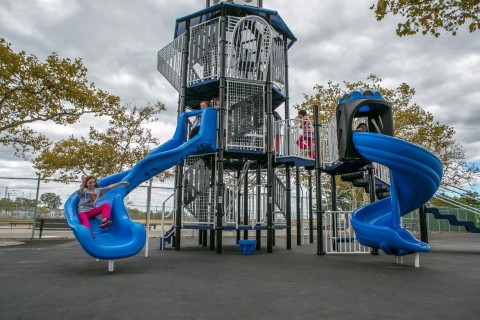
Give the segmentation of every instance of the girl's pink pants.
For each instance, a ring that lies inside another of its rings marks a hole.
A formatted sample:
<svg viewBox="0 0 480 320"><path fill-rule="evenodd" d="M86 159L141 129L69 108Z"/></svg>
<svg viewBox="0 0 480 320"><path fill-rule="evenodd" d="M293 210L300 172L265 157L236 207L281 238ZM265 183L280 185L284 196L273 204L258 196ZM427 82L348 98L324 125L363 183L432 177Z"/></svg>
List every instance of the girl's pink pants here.
<svg viewBox="0 0 480 320"><path fill-rule="evenodd" d="M91 228L90 226L89 219L95 217L100 214L102 214L102 220L105 219L109 219L110 217L110 205L109 203L105 203L89 211L78 213L81 224L85 226L90 229Z"/></svg>

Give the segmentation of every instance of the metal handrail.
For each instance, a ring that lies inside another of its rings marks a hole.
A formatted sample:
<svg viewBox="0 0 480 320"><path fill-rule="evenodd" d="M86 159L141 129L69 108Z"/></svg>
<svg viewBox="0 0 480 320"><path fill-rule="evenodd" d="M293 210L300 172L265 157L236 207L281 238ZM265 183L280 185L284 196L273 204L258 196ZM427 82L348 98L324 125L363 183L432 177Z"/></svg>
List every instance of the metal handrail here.
<svg viewBox="0 0 480 320"><path fill-rule="evenodd" d="M480 215L480 209L467 205L447 197L440 194L435 194L434 197L435 198L451 205L459 207L471 213L473 213L479 215Z"/></svg>
<svg viewBox="0 0 480 320"><path fill-rule="evenodd" d="M168 196L162 204L162 214L161 231L161 235L162 239L161 243L162 247L161 250L164 250L164 238L165 232L164 228L165 224L165 205L168 200L177 193L173 192L169 197ZM175 225L175 215L174 218L173 225Z"/></svg>

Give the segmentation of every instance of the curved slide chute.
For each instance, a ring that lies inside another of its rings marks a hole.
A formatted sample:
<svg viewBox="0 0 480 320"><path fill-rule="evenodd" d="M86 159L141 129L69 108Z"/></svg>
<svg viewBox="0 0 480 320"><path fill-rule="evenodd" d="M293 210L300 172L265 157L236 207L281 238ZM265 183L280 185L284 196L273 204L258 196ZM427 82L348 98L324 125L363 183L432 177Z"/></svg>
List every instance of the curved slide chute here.
<svg viewBox="0 0 480 320"><path fill-rule="evenodd" d="M371 161L384 165L390 169L390 190L391 196L360 208L352 213L352 224L358 241L363 245L375 248L380 248L387 254L399 256L417 252L426 252L430 250L429 245L416 239L410 232L401 227L401 216L410 212L424 205L435 193L439 187L443 172L443 168L439 159L432 153L418 146L394 137L374 133L362 132L353 132L353 140L356 148L362 156Z"/></svg>
<svg viewBox="0 0 480 320"><path fill-rule="evenodd" d="M139 185L158 174L180 163L189 156L195 154L216 152L216 122L217 112L215 108L206 108L208 109L183 113L179 118L174 136L149 154L135 165L132 169L106 177L98 181L99 186L103 187L121 181L128 181L130 185L122 186L107 191L103 201L111 204L111 218L113 222L112 226L103 230L99 228L100 220L91 219L90 223L95 235L94 239L89 230L79 222L77 208L78 202L77 191L70 196L65 205L65 216L76 238L88 254L99 259L118 259L127 257L137 254L145 245L146 233L142 224L131 221L123 201L124 197ZM187 127L188 117L199 115L203 114L198 135L186 142Z"/></svg>

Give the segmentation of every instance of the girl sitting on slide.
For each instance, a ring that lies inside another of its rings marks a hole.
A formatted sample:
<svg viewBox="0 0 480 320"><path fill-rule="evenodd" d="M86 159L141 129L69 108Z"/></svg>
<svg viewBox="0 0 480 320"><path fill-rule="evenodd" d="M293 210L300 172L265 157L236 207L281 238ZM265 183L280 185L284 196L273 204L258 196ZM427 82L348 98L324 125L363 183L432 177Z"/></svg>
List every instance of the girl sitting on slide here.
<svg viewBox="0 0 480 320"><path fill-rule="evenodd" d="M97 206L98 200L103 196L105 191L109 190L121 185L127 185L130 183L126 181L118 182L102 188L99 188L96 178L93 176L82 176L82 183L79 191L78 192L79 201L78 206L78 214L81 224L89 228L92 233L92 236L95 237L90 227L89 219L95 217L100 214L102 215L102 220L100 226L101 229L111 226L112 222L110 219L111 212L109 203L107 202Z"/></svg>

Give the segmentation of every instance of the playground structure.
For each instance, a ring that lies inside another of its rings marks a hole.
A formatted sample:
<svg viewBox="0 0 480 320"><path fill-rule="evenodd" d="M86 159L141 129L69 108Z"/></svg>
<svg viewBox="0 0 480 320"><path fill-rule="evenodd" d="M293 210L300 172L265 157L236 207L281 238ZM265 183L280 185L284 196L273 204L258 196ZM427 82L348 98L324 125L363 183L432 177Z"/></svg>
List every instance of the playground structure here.
<svg viewBox="0 0 480 320"><path fill-rule="evenodd" d="M302 120L292 119L289 110L288 51L297 39L276 11L262 8L262 0L246 4L207 1L207 8L181 18L176 21L174 40L159 51L157 69L179 93L178 123L174 137L156 149L131 169L100 180L98 185L103 186L123 180L131 182L128 186L109 190L107 200L113 204L113 227L101 231L96 223L91 224L97 237L93 240L88 230L80 224L76 215L77 198L73 194L64 207L68 222L82 246L91 256L102 259L118 259L136 254L144 247L146 235L143 226L130 220L123 204L123 198L136 187L166 169L176 166L174 226L160 240L161 247L172 240L176 251L181 249L181 231L187 229L199 229L199 240L205 247L209 237L210 249L222 253L222 238L224 230L235 230L239 241L243 230L243 238L248 239L248 230L255 230L256 248L261 249L262 232L267 232L266 252L273 252L276 230L285 230L287 250L292 247L292 168L295 168L296 188L300 186L300 168L305 168L308 173L309 228L316 231L318 255L330 251L338 251L348 243L367 253L372 248L397 256L429 250L428 244L417 240L400 225L400 217L422 206L434 195L440 184L443 169L437 157L424 149L393 137L392 106L376 91L359 89L340 99L335 117L324 124L318 122L318 106L314 110L315 145L303 149L299 142L304 137ZM371 204L358 209L350 216L337 210L335 178L338 174L356 186L364 187L369 191ZM326 213L322 205L322 173L331 176L332 209ZM213 101L218 98L220 107L196 111L201 100ZM297 195L297 244L301 244L299 226L302 220ZM354 125L360 122L368 123L369 132L354 132ZM189 133L200 122L200 132L189 140ZM276 111L281 104L284 108L283 120ZM312 225L315 206L316 226Z"/></svg>

